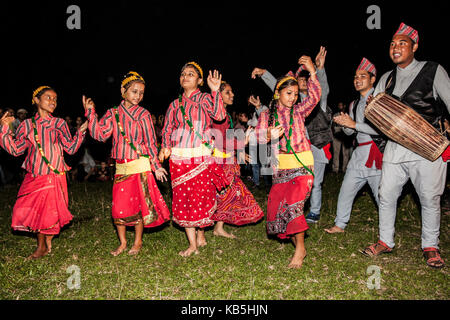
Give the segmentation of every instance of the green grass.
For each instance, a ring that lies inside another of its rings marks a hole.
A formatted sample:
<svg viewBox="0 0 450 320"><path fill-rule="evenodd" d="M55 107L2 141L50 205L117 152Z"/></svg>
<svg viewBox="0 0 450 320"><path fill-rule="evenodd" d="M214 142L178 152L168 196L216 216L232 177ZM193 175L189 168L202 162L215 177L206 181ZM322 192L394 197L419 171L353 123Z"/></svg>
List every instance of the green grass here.
<svg viewBox="0 0 450 320"><path fill-rule="evenodd" d="M35 238L25 233L13 233L10 228L11 213L19 187L2 188L0 202L0 299L146 299L150 300L257 299L283 300L302 299L336 300L347 299L377 300L382 299L405 299L446 300L450 298L448 267L438 270L427 268L420 249L421 222L419 209L411 191L406 191L399 204L396 228L396 247L393 253L372 259L364 257L357 251L377 240L378 230L378 213L368 190L357 197L350 222L344 234L329 235L322 230L333 225L338 192L343 176L330 173L326 175L323 188L323 206L320 223L311 226L307 233L306 244L308 255L301 270L287 269L288 262L294 251L293 244L266 237L265 222L241 227L225 226L239 238L235 240L214 237L210 228L206 233L208 244L198 255L183 259L177 253L188 246L183 230L171 224L157 230L147 230L144 235L144 246L138 256L121 255L114 258L109 252L119 244L110 216L112 189L111 183L75 183L69 187L70 210L74 216L73 222L54 239L52 253L38 261L27 261L26 257L34 251L36 245ZM447 255L449 244L448 230L449 214L442 214L440 243L442 257L449 263ZM380 267L381 289L368 289L367 282L370 275L365 272L370 265ZM80 271L81 289L71 289L66 285L71 274L66 271L73 265L79 266ZM266 209L266 193L259 191L254 195L262 208ZM129 244L135 237L131 228L127 233ZM170 196L164 196L170 208ZM162 187L163 195L168 188Z"/></svg>

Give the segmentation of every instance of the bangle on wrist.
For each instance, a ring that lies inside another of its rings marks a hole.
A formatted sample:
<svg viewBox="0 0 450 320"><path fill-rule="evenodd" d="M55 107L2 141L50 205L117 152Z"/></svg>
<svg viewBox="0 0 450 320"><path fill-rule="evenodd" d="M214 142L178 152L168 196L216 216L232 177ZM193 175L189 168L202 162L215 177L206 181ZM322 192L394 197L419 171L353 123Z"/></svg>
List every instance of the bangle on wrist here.
<svg viewBox="0 0 450 320"><path fill-rule="evenodd" d="M317 69L314 69L316 70L312 73L310 73L310 75L314 75L317 74Z"/></svg>

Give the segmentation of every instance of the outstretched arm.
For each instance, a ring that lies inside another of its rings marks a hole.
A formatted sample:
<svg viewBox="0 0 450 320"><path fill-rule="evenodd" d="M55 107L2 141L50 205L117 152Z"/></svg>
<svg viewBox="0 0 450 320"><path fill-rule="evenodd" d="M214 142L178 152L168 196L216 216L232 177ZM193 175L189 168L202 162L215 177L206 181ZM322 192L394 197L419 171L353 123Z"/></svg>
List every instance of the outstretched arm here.
<svg viewBox="0 0 450 320"><path fill-rule="evenodd" d="M19 156L23 154L27 148L26 136L26 130L25 121L22 122L17 129L15 139L8 125L13 121L14 121L14 117L9 117L6 112L0 120L0 146L6 150L10 154L14 156Z"/></svg>
<svg viewBox="0 0 450 320"><path fill-rule="evenodd" d="M91 98L86 98L83 94L82 100L85 111L85 115L88 120L88 126L91 136L96 140L101 142L105 142L113 133L113 114L109 109L99 122L98 117L95 111L95 104Z"/></svg>
<svg viewBox="0 0 450 320"><path fill-rule="evenodd" d="M68 154L72 155L76 153L80 147L84 139L87 128L87 121L83 123L77 131L72 139L68 125L63 119L58 129L59 131L59 139L64 150Z"/></svg>
<svg viewBox="0 0 450 320"><path fill-rule="evenodd" d="M256 79L256 77L261 77L261 78L269 88L273 91L275 90L276 83L277 81L276 79L268 70L260 68L254 68L254 70L252 72L251 77L252 79Z"/></svg>

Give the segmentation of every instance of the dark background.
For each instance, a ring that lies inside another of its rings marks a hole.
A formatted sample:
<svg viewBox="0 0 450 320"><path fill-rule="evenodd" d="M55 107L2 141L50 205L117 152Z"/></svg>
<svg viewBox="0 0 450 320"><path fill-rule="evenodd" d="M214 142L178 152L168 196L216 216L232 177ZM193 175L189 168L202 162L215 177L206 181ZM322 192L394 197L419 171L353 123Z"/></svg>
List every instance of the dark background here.
<svg viewBox="0 0 450 320"><path fill-rule="evenodd" d="M268 68L275 77L297 69L297 59L305 53L314 59L321 44L327 47L326 69L330 88L328 103L333 109L339 101L349 102L355 98L353 75L362 57L366 57L376 65L379 76L393 68L388 52L390 40L402 21L419 31L419 48L416 59L437 61L448 71L447 45L448 41L447 6L446 1L424 1L420 2L392 1L311 1L307 2L291 1L252 2L222 1L199 2L193 1L178 2L168 1L75 1L29 2L11 1L2 4L0 20L1 51L1 80L3 96L0 106L32 110L30 101L32 90L41 85L50 85L57 91L59 105L54 115L82 115L81 94L94 98L100 116L110 107L120 103L120 83L123 75L130 70L138 71L148 83L142 106L157 114L165 113L169 103L175 99L180 91L179 72L184 63L193 60L201 65L205 73L212 69L219 69L224 79L231 84L236 95L233 109L251 111L246 102L248 94L260 95L266 103L271 93L260 79L252 81L250 74L254 67ZM72 3L81 7L81 30L69 30L65 24L70 15L65 11ZM365 24L370 15L366 11L370 4L377 4L381 10L381 30L369 30ZM202 90L210 91L206 84Z"/></svg>

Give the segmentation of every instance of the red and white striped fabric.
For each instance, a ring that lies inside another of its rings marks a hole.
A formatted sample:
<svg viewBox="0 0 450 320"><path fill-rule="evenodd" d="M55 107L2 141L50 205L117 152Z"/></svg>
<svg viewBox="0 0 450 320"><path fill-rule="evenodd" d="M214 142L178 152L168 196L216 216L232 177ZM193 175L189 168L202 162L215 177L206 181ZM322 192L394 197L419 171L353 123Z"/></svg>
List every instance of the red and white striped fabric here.
<svg viewBox="0 0 450 320"><path fill-rule="evenodd" d="M157 147L155 131L149 111L137 105L126 108L123 100L118 108L119 120L126 135L141 153L151 156L151 161L157 169L162 167L157 158ZM111 158L118 160L129 160L138 159L139 157L136 151L132 149L125 139L121 134L116 121L113 108L107 110L104 116L99 121L95 110L91 109L86 112L86 116L89 122L89 129L92 137L96 140L103 142L112 137L112 145Z"/></svg>
<svg viewBox="0 0 450 320"><path fill-rule="evenodd" d="M202 134L205 141L210 141L210 130L213 120L223 120L226 116L226 111L224 107L222 97L219 92L203 93L198 88L187 98L183 93L182 102L187 116L192 123L196 131ZM199 147L202 143L200 138L192 131L184 118L180 108L178 98L170 104L165 116L165 123L162 132L162 146L166 148L176 147L179 148L194 148Z"/></svg>
<svg viewBox="0 0 450 320"><path fill-rule="evenodd" d="M419 38L418 31L407 25L402 22L394 35L406 35L412 39L415 43L417 43L419 42Z"/></svg>
<svg viewBox="0 0 450 320"><path fill-rule="evenodd" d="M36 124L41 146L45 156L53 167L59 171L64 172L71 169L64 161L64 151L71 155L77 152L83 141L85 134L78 131L72 139L67 123L62 119L49 115L43 119L37 112L35 116ZM0 126L0 146L13 156L21 156L28 148L28 153L21 167L34 176L52 174L53 172L49 166L45 163L38 148L34 135L34 131L31 119L26 119L21 123L17 129L14 137L8 126Z"/></svg>
<svg viewBox="0 0 450 320"><path fill-rule="evenodd" d="M306 137L306 131L304 123L305 119L313 110L320 100L321 94L321 88L318 80L313 80L310 78L307 83L308 91L308 96L299 103L291 107L294 109L293 114L294 118L292 131L291 146L295 152L311 151L310 143ZM265 110L261 114L256 127L256 131L259 141L264 142L267 136L268 123L270 117L269 110ZM283 107L278 107L277 110L279 122L283 127L287 135L289 131L290 115L291 108ZM281 138L279 142L281 146L281 150L286 152L286 139Z"/></svg>
<svg viewBox="0 0 450 320"><path fill-rule="evenodd" d="M368 71L369 72L376 76L376 69L374 65L368 59L364 57L359 65L357 69L357 71L362 70Z"/></svg>

